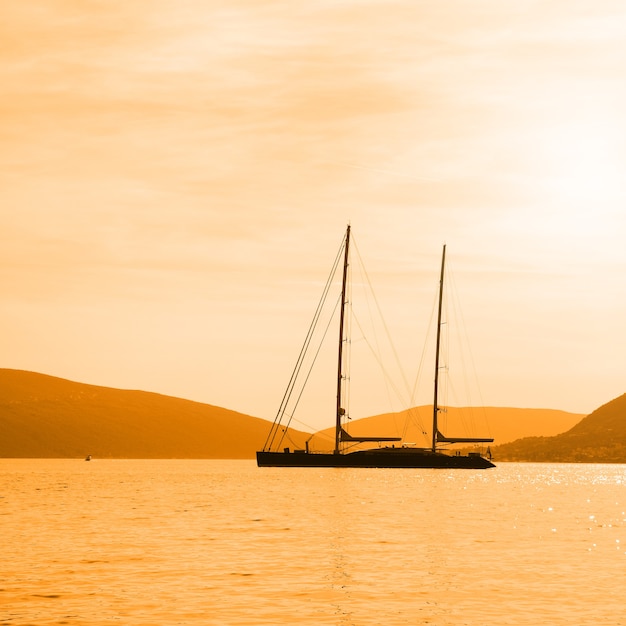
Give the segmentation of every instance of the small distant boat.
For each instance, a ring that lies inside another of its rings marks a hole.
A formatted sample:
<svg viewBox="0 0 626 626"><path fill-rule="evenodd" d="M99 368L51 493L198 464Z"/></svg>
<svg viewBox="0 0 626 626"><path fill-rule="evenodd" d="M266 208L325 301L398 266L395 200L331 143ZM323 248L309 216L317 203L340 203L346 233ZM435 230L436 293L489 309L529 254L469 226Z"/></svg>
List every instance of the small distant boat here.
<svg viewBox="0 0 626 626"><path fill-rule="evenodd" d="M87 461L91 461L92 460L92 456L91 455L87 455L85 459L83 460Z"/></svg>
<svg viewBox="0 0 626 626"><path fill-rule="evenodd" d="M343 347L349 340L345 335L344 319L348 292L347 281L349 261L350 229L349 224L338 257L343 253L343 272L339 321L339 338L334 450L326 452L309 451L308 442L305 450L292 450L281 447L287 428L280 424L285 413L284 404L279 410L263 449L256 454L258 467L343 467L406 468L450 468L483 469L494 467L488 447L487 458L478 452L470 452L466 454L444 452L438 444L464 443L473 444L493 442L492 438L445 437L439 430L438 417L440 410L438 402L443 289L446 245L443 249L439 290L432 428L432 445L426 449L407 445L387 445L380 447L380 442L400 442L402 438L374 436L370 437L352 436L344 428L343 421L346 416L342 396L342 382L346 378L343 371ZM379 447L349 451L347 447L368 442L377 442Z"/></svg>

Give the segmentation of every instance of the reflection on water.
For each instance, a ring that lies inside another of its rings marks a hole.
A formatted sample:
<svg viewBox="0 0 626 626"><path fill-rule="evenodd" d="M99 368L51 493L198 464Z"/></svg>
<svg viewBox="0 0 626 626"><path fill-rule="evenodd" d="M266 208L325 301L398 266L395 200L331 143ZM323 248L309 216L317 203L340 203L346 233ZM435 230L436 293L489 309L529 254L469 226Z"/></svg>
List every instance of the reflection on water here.
<svg viewBox="0 0 626 626"><path fill-rule="evenodd" d="M489 471L277 468L259 469L249 461L161 461L0 460L0 535L4 544L0 598L0 625L53 624L197 625L324 624L361 626L413 624L482 626L488 622L513 625L626 624L622 616L626 510L626 465L501 464Z"/></svg>

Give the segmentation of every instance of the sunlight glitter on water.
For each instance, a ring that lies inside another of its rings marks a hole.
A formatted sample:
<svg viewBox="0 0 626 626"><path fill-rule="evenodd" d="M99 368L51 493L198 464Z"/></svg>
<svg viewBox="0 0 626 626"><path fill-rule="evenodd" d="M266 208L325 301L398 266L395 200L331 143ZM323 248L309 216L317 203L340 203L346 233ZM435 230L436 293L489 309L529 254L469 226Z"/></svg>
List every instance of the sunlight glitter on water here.
<svg viewBox="0 0 626 626"><path fill-rule="evenodd" d="M623 567L625 466L503 464L489 471L326 469L259 469L249 461L125 461L9 460L0 460L0 533L4 541L3 584L0 593L0 625L90 624L185 624L189 625L328 624L363 626L414 624L483 626L488 620L510 625L621 624Z"/></svg>

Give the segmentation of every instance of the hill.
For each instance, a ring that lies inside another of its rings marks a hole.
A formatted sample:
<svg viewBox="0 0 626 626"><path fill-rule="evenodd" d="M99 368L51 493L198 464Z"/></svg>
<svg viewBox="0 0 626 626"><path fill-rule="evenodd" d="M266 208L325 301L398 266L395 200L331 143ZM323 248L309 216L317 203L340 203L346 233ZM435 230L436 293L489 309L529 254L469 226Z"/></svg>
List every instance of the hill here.
<svg viewBox="0 0 626 626"><path fill-rule="evenodd" d="M480 436L493 437L496 443L504 443L531 436L551 436L566 431L581 420L585 415L549 409L529 409L494 407L477 408L449 407L440 419L440 431L450 436ZM354 436L360 435L403 436L405 442L412 442L419 446L429 446L429 436L423 436L423 430L429 432L432 418L432 404L401 412L386 414L355 420L350 423L350 433ZM315 435L310 444L312 449L328 447L328 442L334 438L334 429L326 429ZM420 427L420 423L425 425L425 429Z"/></svg>
<svg viewBox="0 0 626 626"><path fill-rule="evenodd" d="M209 405L148 392L121 390L79 383L46 375L18 370L0 369L0 457L17 458L80 458L90 454L97 458L254 458L255 451L263 446L270 424L265 420ZM291 436L300 447L306 435L296 432Z"/></svg>
<svg viewBox="0 0 626 626"><path fill-rule="evenodd" d="M10 369L0 369L0 457L27 458L80 458L90 454L97 458L252 458L262 446L269 430L269 421L214 406L148 392L122 390L80 383L42 374ZM449 435L485 435L494 437L497 444L530 436L547 438L572 428L584 416L555 410L488 407L484 409L450 408L442 419L442 430ZM410 411L412 417L406 420L406 412L374 416L352 421L350 427L351 434L404 435L404 440L427 446L418 421L429 425L432 407L424 406ZM311 439L311 450L331 448L334 435L322 430ZM290 431L291 439L284 444L294 448L303 448L308 433ZM477 421L471 415L478 412L485 422L477 425L476 432L466 433L463 422Z"/></svg>
<svg viewBox="0 0 626 626"><path fill-rule="evenodd" d="M504 461L563 462L595 462L626 463L626 393L597 409L566 432L552 437L529 437L493 448L494 459Z"/></svg>

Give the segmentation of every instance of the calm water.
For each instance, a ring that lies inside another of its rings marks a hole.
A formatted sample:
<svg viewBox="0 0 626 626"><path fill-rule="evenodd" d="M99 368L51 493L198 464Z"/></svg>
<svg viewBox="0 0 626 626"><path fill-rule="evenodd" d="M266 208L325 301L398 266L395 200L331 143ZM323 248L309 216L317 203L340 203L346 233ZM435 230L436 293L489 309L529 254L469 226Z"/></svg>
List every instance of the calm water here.
<svg viewBox="0 0 626 626"><path fill-rule="evenodd" d="M329 469L259 469L250 461L149 461L0 460L0 540L3 544L0 580L0 625L56 624L193 625L327 624L332 625L530 625L626 624L624 580L626 569L626 465L502 464L488 471Z"/></svg>

